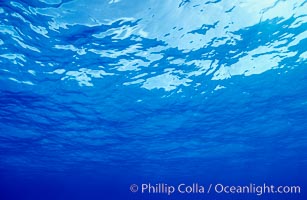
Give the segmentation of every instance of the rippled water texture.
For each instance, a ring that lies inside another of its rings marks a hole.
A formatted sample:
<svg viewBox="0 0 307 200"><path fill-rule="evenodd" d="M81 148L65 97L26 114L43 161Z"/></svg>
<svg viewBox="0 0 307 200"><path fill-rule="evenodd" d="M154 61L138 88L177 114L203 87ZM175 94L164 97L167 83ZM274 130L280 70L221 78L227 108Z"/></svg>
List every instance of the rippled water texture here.
<svg viewBox="0 0 307 200"><path fill-rule="evenodd" d="M17 1L1 0L0 5L0 199L56 199L172 199L161 196L130 194L129 185L133 183L160 182L176 183L181 182L220 182L232 184L248 184L252 182L300 185L307 190L307 134L307 77L306 73L307 45L307 2L303 0L162 0L21 0ZM299 195L273 196L274 199L306 199L306 191ZM240 195L235 199L262 199L261 197ZM211 196L196 196L173 198L208 199ZM217 199L235 198L221 195Z"/></svg>

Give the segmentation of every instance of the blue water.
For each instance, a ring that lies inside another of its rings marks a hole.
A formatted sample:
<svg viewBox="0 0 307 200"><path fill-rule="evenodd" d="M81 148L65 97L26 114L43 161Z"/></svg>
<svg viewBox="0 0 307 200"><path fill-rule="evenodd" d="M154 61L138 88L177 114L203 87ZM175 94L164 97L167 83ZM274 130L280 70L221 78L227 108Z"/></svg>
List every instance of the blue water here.
<svg viewBox="0 0 307 200"><path fill-rule="evenodd" d="M307 7L306 0L268 0L264 1L248 0L204 0L61 0L1 0L0 5L0 200L109 200L170 199L199 200L239 199L244 200L307 200L307 193ZM214 192L182 194L178 191L171 195L160 192L141 191L142 184L153 185L161 183L171 186L198 184L204 186L207 192L209 185L222 184L232 186L257 185L300 186L300 193L267 193L262 195L242 193L230 194ZM137 192L130 192L131 183L139 187Z"/></svg>

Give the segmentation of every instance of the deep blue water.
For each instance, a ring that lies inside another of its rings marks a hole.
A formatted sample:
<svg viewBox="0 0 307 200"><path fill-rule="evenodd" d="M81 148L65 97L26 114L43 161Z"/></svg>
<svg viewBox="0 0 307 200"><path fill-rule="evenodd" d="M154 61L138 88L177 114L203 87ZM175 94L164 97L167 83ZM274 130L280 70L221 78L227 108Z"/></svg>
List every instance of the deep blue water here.
<svg viewBox="0 0 307 200"><path fill-rule="evenodd" d="M203 200L207 199L274 200L307 200L307 191L307 5L306 0L241 0L90 0L1 0L0 5L0 200L69 200L166 199ZM276 194L231 194L212 192L204 194L182 194L178 191L171 195L142 192L141 186L149 183L153 185L160 183L170 186L199 184L207 191L210 185L240 186L249 185L300 186L300 193ZM138 184L139 192L130 191L130 184Z"/></svg>

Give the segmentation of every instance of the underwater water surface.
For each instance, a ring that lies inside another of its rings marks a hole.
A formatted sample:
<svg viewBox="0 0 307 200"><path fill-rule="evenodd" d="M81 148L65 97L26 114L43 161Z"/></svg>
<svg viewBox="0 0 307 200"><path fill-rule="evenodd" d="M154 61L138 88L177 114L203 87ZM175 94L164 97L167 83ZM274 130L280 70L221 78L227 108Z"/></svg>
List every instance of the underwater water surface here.
<svg viewBox="0 0 307 200"><path fill-rule="evenodd" d="M307 0L297 0L118 0L1 0L0 5L0 200L111 200L166 199L205 200L234 199L249 200L307 200ZM219 192L220 186L255 186L264 184L284 187L299 186L301 191L265 192L235 193ZM177 192L180 183L191 187L193 191ZM176 192L168 194L160 188L176 188ZM206 193L202 193L195 185L204 186ZM147 190L150 185L155 188ZM212 191L208 192L211 184Z"/></svg>

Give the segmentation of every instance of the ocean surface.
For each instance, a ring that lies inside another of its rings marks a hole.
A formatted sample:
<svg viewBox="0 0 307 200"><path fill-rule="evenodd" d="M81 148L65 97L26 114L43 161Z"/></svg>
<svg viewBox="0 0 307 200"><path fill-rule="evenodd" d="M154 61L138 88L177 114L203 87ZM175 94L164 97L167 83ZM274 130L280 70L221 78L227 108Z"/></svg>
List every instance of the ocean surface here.
<svg viewBox="0 0 307 200"><path fill-rule="evenodd" d="M179 199L186 200L307 200L307 0L73 0L0 0L0 200L7 200L165 200ZM274 192L255 190L240 192L238 186L256 187L265 185L275 185ZM180 184L192 187L187 191L177 191ZM172 194L166 194L172 186L176 189ZM300 190L291 190L292 186L298 186ZM276 186L283 186L281 191L276 190ZM232 185L237 189L229 193ZM204 187L204 194L199 190Z"/></svg>

